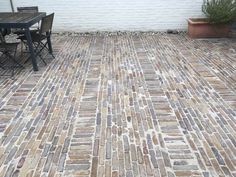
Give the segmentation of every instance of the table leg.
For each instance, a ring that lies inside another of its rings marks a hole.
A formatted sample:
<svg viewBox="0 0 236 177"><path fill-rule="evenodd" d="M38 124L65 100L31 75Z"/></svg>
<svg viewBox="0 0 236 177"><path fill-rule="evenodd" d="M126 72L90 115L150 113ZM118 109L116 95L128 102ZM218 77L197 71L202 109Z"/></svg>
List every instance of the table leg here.
<svg viewBox="0 0 236 177"><path fill-rule="evenodd" d="M52 55L53 52L52 49L51 38L49 34L47 34L48 38L47 36L47 40L49 51Z"/></svg>
<svg viewBox="0 0 236 177"><path fill-rule="evenodd" d="M25 34L27 39L27 43L29 48L30 54L32 56L30 56L33 68L34 71L38 71L38 68L35 54L33 45L31 36L29 28L28 27L25 31Z"/></svg>

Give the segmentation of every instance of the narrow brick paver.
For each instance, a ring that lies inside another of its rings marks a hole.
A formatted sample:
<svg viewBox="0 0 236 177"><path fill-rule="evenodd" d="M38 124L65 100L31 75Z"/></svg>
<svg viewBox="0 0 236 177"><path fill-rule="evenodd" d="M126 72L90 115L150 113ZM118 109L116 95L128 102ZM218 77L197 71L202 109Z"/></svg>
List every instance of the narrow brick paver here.
<svg viewBox="0 0 236 177"><path fill-rule="evenodd" d="M123 177L191 177L236 177L236 46L235 39L208 40L193 40L183 35L151 34L125 35L85 35L79 36L55 35L53 41L56 59L48 59L48 66L40 65L40 71L34 73L29 65L21 71L12 79L5 77L0 77L0 176L44 176Z"/></svg>

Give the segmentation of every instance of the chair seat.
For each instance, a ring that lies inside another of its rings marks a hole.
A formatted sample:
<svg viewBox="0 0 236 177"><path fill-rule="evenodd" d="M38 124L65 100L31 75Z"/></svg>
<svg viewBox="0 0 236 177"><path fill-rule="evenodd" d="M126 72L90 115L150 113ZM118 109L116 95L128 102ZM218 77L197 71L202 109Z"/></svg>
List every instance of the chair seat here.
<svg viewBox="0 0 236 177"><path fill-rule="evenodd" d="M32 42L37 42L43 40L47 38L46 35L41 35L37 33L31 33ZM20 36L16 39L19 39L23 41L26 41L27 39L25 35L21 35L23 36Z"/></svg>
<svg viewBox="0 0 236 177"><path fill-rule="evenodd" d="M19 43L0 43L0 52L6 52L4 51L14 50L17 46Z"/></svg>
<svg viewBox="0 0 236 177"><path fill-rule="evenodd" d="M24 35L25 34L25 30L24 29L20 29L13 32L13 33L17 35ZM30 33L34 33L38 32L38 29L33 29L31 30L30 28Z"/></svg>

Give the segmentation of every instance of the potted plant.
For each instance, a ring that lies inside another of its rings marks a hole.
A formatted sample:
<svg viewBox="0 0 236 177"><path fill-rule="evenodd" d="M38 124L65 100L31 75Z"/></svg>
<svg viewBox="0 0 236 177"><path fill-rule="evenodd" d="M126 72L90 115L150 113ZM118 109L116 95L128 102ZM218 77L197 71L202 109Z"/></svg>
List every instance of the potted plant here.
<svg viewBox="0 0 236 177"><path fill-rule="evenodd" d="M229 37L230 35L230 30L232 22L234 22L236 17L236 0L204 0L202 7L202 12L205 14L206 18L190 18L188 21L188 33L190 37L195 38L207 38L211 37L215 38L222 37Z"/></svg>

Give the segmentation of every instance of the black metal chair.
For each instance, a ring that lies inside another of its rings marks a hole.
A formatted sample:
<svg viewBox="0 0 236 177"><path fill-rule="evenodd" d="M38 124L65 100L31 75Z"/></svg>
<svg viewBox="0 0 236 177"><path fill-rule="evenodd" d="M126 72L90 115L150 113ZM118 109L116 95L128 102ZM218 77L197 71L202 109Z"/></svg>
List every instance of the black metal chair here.
<svg viewBox="0 0 236 177"><path fill-rule="evenodd" d="M15 68L19 67L23 67L23 65L22 65L17 61L16 57L17 47L19 43L10 43L6 42L5 38L3 37L7 34L6 30L1 30L0 35L0 67L5 70L6 68L10 68L12 71L11 77L12 76L14 75Z"/></svg>
<svg viewBox="0 0 236 177"><path fill-rule="evenodd" d="M11 29L7 28L0 28L0 33L2 34L2 38L3 37L10 34L11 33Z"/></svg>
<svg viewBox="0 0 236 177"><path fill-rule="evenodd" d="M46 63L42 56L41 57L41 53L45 48L51 54L53 58L55 58L53 54L54 53L51 53L48 47L48 42L47 38L50 38L51 36L53 21L54 17L54 13L51 14L46 16L42 18L41 23L41 25L39 31L35 33L31 33L31 36L34 47L35 52L36 56L39 56L46 66ZM26 44L27 43L27 39L25 35L20 36L18 38Z"/></svg>
<svg viewBox="0 0 236 177"><path fill-rule="evenodd" d="M20 12L31 13L38 12L38 6L30 6L28 7L17 7L17 11Z"/></svg>
<svg viewBox="0 0 236 177"><path fill-rule="evenodd" d="M38 6L30 6L28 7L17 7L17 12L26 13L37 13L38 11ZM18 29L13 32L14 34L21 35L25 34L25 31L22 29ZM31 27L30 31L33 32L37 32L39 28L39 22L38 25Z"/></svg>

